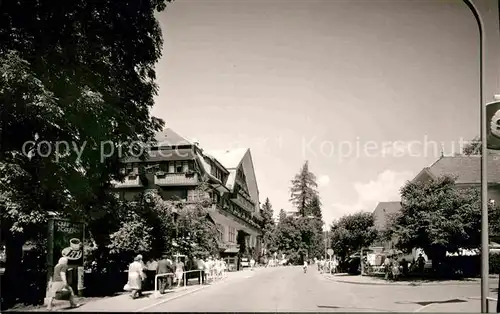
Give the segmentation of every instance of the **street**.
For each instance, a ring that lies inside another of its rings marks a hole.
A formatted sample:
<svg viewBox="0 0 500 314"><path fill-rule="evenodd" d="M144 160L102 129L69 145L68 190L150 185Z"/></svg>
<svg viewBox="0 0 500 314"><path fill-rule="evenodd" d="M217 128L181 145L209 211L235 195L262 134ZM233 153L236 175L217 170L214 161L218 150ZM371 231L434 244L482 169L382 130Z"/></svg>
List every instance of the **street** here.
<svg viewBox="0 0 500 314"><path fill-rule="evenodd" d="M250 273L246 276L212 286L189 295L163 303L157 303L141 310L147 312L216 312L220 311L241 312L278 311L276 312L303 311L327 312L338 311L367 312L469 312L480 310L479 301L471 298L480 296L480 286L476 284L465 285L401 286L376 286L340 283L326 279L312 266L305 275L300 267L280 267L274 268L260 269ZM492 292L491 296L495 296L496 281L491 283ZM491 303L490 312L496 305Z"/></svg>

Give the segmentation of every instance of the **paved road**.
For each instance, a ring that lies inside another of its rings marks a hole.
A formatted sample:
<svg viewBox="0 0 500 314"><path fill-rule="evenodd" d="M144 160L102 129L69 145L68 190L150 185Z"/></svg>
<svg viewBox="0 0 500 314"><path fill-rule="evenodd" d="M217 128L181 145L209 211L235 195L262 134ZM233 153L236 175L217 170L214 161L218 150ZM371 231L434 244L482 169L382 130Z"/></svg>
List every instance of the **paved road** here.
<svg viewBox="0 0 500 314"><path fill-rule="evenodd" d="M263 269L253 272L243 277L216 285L186 296L148 308L147 312L204 312L227 311L231 312L288 311L301 311L330 312L335 311L368 312L407 311L411 312L454 311L480 311L478 300L463 301L469 297L480 296L480 285L428 286L374 286L358 285L334 282L326 279L311 267L305 275L299 267L284 267ZM438 304L447 300L449 304ZM463 299L460 302L453 299Z"/></svg>

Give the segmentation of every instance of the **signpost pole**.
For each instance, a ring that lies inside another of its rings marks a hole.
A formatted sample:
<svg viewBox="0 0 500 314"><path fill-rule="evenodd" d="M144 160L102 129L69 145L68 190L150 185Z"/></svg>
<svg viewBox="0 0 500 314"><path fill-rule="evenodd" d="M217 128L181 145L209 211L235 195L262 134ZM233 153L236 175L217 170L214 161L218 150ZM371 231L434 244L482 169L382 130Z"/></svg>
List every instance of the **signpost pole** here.
<svg viewBox="0 0 500 314"><path fill-rule="evenodd" d="M85 273L84 269L85 255L85 225L82 225L82 265L78 267L78 277L77 282L78 292L78 296L83 297L84 295L84 288L85 290L84 283L84 279Z"/></svg>
<svg viewBox="0 0 500 314"><path fill-rule="evenodd" d="M53 244L54 240L54 219L53 217L49 217L48 221L47 238L47 254L46 258L47 268L47 278L46 282L47 282L45 303L49 302L48 301L48 295L50 287L50 284L53 273L54 262L53 255L54 248Z"/></svg>

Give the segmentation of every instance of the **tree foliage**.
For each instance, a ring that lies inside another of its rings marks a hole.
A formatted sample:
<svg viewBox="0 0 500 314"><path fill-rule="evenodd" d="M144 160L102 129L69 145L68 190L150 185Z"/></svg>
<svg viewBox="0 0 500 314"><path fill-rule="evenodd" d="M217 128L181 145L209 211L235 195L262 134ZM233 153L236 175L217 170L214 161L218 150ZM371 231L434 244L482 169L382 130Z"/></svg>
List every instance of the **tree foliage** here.
<svg viewBox="0 0 500 314"><path fill-rule="evenodd" d="M279 222L280 222L284 221L283 222L287 219L287 215L285 210L284 209L280 209L279 216Z"/></svg>
<svg viewBox="0 0 500 314"><path fill-rule="evenodd" d="M314 195L311 200L307 206L307 210L306 213L307 215L311 215L316 218L320 220L322 220L322 216L321 205L322 205L320 200L319 195Z"/></svg>
<svg viewBox="0 0 500 314"><path fill-rule="evenodd" d="M476 137L477 138L475 138L467 143L462 149L462 154L468 156L476 156L481 155L482 149L482 143L480 139Z"/></svg>
<svg viewBox="0 0 500 314"><path fill-rule="evenodd" d="M312 213L308 213L308 207L318 195L316 177L313 173L309 171L309 165L307 160L302 167L299 173L295 175L294 179L291 181L292 185L290 189L290 200L294 206L298 209L300 215L304 217Z"/></svg>
<svg viewBox="0 0 500 314"><path fill-rule="evenodd" d="M320 199L317 189L316 177L309 169L308 161L306 161L299 174L295 175L290 190L291 195L290 200L294 206L298 209L298 215L288 216L282 208L279 215L279 221L275 228L273 248L288 255L292 262L297 263L308 257L322 256L323 244L324 238L322 230L323 225Z"/></svg>
<svg viewBox="0 0 500 314"><path fill-rule="evenodd" d="M123 220L119 229L111 234L110 237L111 242L108 246L111 254L129 253L133 253L131 254L148 252L151 250L152 238L151 234L153 230L152 226L148 226L144 218L133 211L129 211L123 218Z"/></svg>
<svg viewBox="0 0 500 314"><path fill-rule="evenodd" d="M0 159L2 176L15 172L30 184L9 184L9 197L12 206L22 209L16 212L2 210L3 220L14 225L13 231L17 230L37 212L43 216L49 210L65 211L70 215L92 219L111 178L119 177L119 158L130 154L128 142L150 138L164 123L149 114L157 90L154 67L161 54L162 38L154 13L165 8L165 1L128 1L118 4L108 1L91 2L79 0L64 3L21 1L2 2L0 33L3 43L0 49L0 107L2 111ZM33 141L37 144L47 141L51 150L46 158L32 146L22 147L28 141ZM102 143L115 144L114 152L103 160ZM55 143L66 143L60 145L60 154L54 153ZM29 157L23 152L23 148L31 152ZM116 147L123 147L120 157Z"/></svg>
<svg viewBox="0 0 500 314"><path fill-rule="evenodd" d="M457 252L460 248L469 249L478 247L480 243L481 209L480 191L476 188L456 187L454 178L447 176L442 176L436 180L421 182L409 182L401 189L402 209L400 213L396 215L390 225L390 231L397 239L397 246L408 251L415 247L423 249L433 262L438 262L444 257L446 252ZM494 205L490 203L490 217L498 217L498 210L495 210ZM493 227L491 231L495 231Z"/></svg>
<svg viewBox="0 0 500 314"><path fill-rule="evenodd" d="M364 212L359 212L357 213L343 216L332 224L330 236L331 240L331 246L337 256L344 260L352 254L357 252L363 248L365 248L372 244L377 237L377 232L374 226L374 218L372 213Z"/></svg>
<svg viewBox="0 0 500 314"><path fill-rule="evenodd" d="M262 206L261 213L263 220L263 242L264 248L273 250L272 245L274 241L273 239L275 234L275 230L274 213L271 202L270 202L269 198L267 198Z"/></svg>

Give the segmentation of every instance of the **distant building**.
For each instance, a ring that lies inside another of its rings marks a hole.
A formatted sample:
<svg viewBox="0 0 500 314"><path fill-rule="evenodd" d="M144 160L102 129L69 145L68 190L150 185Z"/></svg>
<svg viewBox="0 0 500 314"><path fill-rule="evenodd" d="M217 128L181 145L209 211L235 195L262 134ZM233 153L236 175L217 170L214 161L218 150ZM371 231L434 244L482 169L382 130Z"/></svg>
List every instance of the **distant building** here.
<svg viewBox="0 0 500 314"><path fill-rule="evenodd" d="M167 129L156 135L156 142L148 153L149 157L144 161L137 158L129 158L123 161L124 165L123 170L127 175L123 182L114 182L114 190L122 199L133 200L139 194L148 189L155 189L164 200L183 200L187 202L194 202L199 199L197 187L203 181L207 182L210 188L207 195L212 201L210 215L217 225L219 232L219 240L225 245L221 253L234 254L239 250L237 241L239 237L244 239L247 248L261 252L261 229L262 220L259 204L259 194L250 149L242 149L207 153L201 149L198 142L190 142L171 129Z"/></svg>
<svg viewBox="0 0 500 314"><path fill-rule="evenodd" d="M441 156L438 160L428 167L423 168L415 177L412 181L414 182L434 180L441 176L446 175L456 177L456 187L461 188L480 187L480 156ZM490 201L500 203L500 158L495 156L489 156L488 161L488 194ZM375 209L373 213L374 214L375 226L379 231L383 231L387 229L387 224L389 216L400 211L401 207L400 201L392 202L380 202ZM373 249L377 251L385 250L394 248L395 240L384 242L379 241L373 244Z"/></svg>
<svg viewBox="0 0 500 314"><path fill-rule="evenodd" d="M414 182L432 180L444 175L448 175L457 177L456 184L457 186L466 188L471 187L478 187L479 189L481 183L480 178L481 165L480 164L480 156L457 156L447 157L443 156L430 166L423 169L413 180ZM489 155L488 158L488 191L489 199L496 202L500 202L500 156Z"/></svg>
<svg viewBox="0 0 500 314"><path fill-rule="evenodd" d="M401 209L401 205L400 201L395 201L391 202L380 202L377 206L373 212L374 218L374 225L377 230L381 233L387 231L390 215L398 213ZM377 252L386 251L394 248L395 242L394 240L388 241L384 241L378 240L372 245L371 249Z"/></svg>

